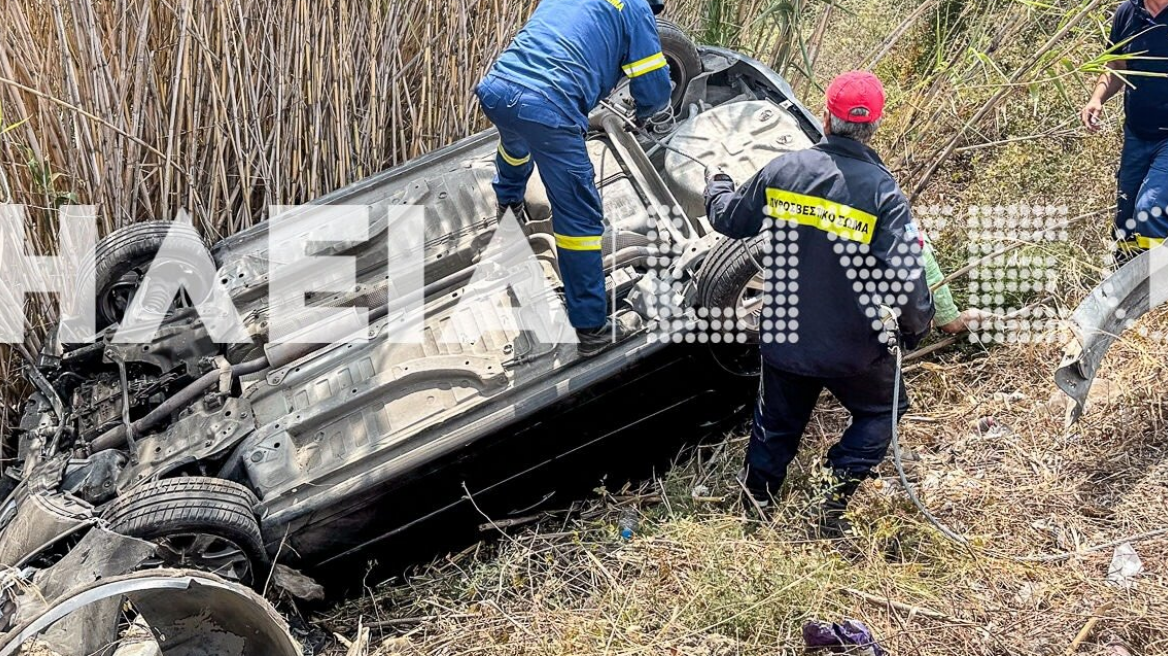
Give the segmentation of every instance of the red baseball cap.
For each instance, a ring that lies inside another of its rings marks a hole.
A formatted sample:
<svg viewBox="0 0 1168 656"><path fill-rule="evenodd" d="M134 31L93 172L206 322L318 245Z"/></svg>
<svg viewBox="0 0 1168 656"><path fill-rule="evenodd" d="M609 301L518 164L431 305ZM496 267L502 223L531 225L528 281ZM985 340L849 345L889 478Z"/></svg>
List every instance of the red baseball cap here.
<svg viewBox="0 0 1168 656"><path fill-rule="evenodd" d="M874 74L864 71L852 71L840 75L831 82L826 93L826 102L828 110L832 115L841 120L856 123L871 123L881 118L885 103L885 95L882 83Z"/></svg>

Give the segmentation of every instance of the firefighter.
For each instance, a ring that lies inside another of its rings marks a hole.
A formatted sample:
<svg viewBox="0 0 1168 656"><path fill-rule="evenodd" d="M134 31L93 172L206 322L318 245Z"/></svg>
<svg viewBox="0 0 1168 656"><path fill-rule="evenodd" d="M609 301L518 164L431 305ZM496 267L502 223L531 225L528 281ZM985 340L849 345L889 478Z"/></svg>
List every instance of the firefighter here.
<svg viewBox="0 0 1168 656"><path fill-rule="evenodd" d="M908 201L876 153L868 145L885 108L882 83L871 73L851 72L836 78L827 90L823 140L810 149L780 155L738 189L726 173L712 174L706 189L707 214L717 231L734 239L750 238L766 230L770 238L763 241L765 256L761 259L767 292L761 341L762 377L742 481L757 507L765 508L781 486L821 391L827 388L851 414L851 424L826 455L830 480L816 506L817 534L823 537L841 537L851 530L843 511L859 485L884 458L892 437L893 384L899 372L890 348L893 339L912 349L927 332L935 312L920 260L923 241L911 216ZM910 404L902 386L895 404L901 417Z"/></svg>
<svg viewBox="0 0 1168 656"><path fill-rule="evenodd" d="M608 320L601 249L602 208L585 142L589 111L609 95L622 76L628 77L639 124L667 106L671 92L669 72L659 39L654 16L664 8L662 0L541 0L533 15L475 89L483 110L499 131L500 141L496 158L497 174L493 183L501 217L509 210L526 221L524 200L527 181L537 164L550 199L553 228L569 320L577 332L579 355L592 356L635 329Z"/></svg>

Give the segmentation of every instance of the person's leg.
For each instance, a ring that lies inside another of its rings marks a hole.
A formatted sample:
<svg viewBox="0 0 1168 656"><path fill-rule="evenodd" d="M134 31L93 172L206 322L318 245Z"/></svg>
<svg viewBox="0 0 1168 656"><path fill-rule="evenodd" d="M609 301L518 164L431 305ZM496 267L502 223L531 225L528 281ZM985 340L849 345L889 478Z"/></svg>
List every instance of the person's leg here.
<svg viewBox="0 0 1168 656"><path fill-rule="evenodd" d="M788 465L795 458L800 441L822 389L820 381L780 371L764 361L751 434L747 449L745 485L756 500L764 500L777 493L785 478Z"/></svg>
<svg viewBox="0 0 1168 656"><path fill-rule="evenodd" d="M827 459L835 474L843 480L864 480L885 457L892 437L893 391L894 377L898 374L894 360L890 357L877 362L869 371L857 376L825 381L826 387L852 415L852 421L839 440L828 452ZM901 419L909 407L909 400L902 380L899 391L897 418Z"/></svg>
<svg viewBox="0 0 1168 656"><path fill-rule="evenodd" d="M568 316L571 323L577 330L587 331L605 327L607 320L607 306L602 265L601 238L604 229L601 202L595 185L593 166L586 149L584 135L580 128L565 120L563 124L550 126L530 123L525 135L549 196L560 272L563 280Z"/></svg>
<svg viewBox="0 0 1168 656"><path fill-rule="evenodd" d="M1168 138L1159 143L1151 158L1149 167L1135 200L1135 211L1138 225L1142 228L1141 234L1153 241L1153 245L1157 245L1168 237Z"/></svg>
<svg viewBox="0 0 1168 656"><path fill-rule="evenodd" d="M1154 150L1153 145L1135 135L1129 130L1125 130L1124 144L1117 174L1117 209L1115 217L1114 234L1117 243L1119 260L1124 261L1139 253L1140 247L1137 236L1141 234L1137 219L1136 207L1137 199L1152 162Z"/></svg>
<svg viewBox="0 0 1168 656"><path fill-rule="evenodd" d="M522 89L504 81L489 77L481 82L476 91L485 115L495 126L500 136L495 159L497 173L492 183L496 194L498 204L502 207L515 206L524 201L527 183L534 169L530 147L520 131L516 129L518 104L523 94Z"/></svg>
<svg viewBox="0 0 1168 656"><path fill-rule="evenodd" d="M892 394L894 377L898 374L895 362L892 358L884 358L869 371L858 376L824 381L826 387L851 414L852 420L839 441L829 449L827 459L831 469L830 480L814 510L818 537L835 539L848 536L853 528L844 515L850 500L861 483L884 458L891 443L893 403ZM902 383L896 404L898 421L908 409L909 402Z"/></svg>

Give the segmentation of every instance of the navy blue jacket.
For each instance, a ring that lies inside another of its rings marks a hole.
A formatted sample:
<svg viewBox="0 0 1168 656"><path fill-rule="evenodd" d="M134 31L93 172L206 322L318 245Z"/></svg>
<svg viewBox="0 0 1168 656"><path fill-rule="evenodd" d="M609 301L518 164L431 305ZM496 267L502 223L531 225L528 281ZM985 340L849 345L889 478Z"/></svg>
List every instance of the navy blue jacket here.
<svg viewBox="0 0 1168 656"><path fill-rule="evenodd" d="M860 374L889 355L880 319L881 305L896 312L903 340L911 349L928 331L934 310L921 259L922 240L911 216L907 199L874 151L854 139L829 136L811 148L778 156L736 191L731 181L715 179L706 190L707 214L717 231L734 239L752 238L766 228L770 236L770 265L766 274L770 288L764 313L761 350L768 363L784 371L812 377L840 377Z"/></svg>
<svg viewBox="0 0 1168 656"><path fill-rule="evenodd" d="M1125 86L1125 113L1127 125L1136 135L1145 140L1168 140L1168 8L1153 19L1142 0L1125 0L1118 8L1113 19L1109 40L1112 46L1118 46L1115 52L1136 55L1126 61L1127 74L1123 77L1129 84Z"/></svg>
<svg viewBox="0 0 1168 656"><path fill-rule="evenodd" d="M623 76L628 76L638 118L646 118L665 108L671 95L669 70L661 48L655 18L646 0L541 0L535 11L509 47L503 52L490 73L541 94L583 129L587 127L587 114L608 96Z"/></svg>

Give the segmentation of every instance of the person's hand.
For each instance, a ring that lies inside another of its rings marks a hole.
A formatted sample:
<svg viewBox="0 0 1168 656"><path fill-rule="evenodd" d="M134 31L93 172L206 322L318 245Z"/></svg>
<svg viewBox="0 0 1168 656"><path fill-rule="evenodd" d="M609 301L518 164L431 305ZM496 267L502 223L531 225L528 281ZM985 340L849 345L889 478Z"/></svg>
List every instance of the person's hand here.
<svg viewBox="0 0 1168 656"><path fill-rule="evenodd" d="M719 168L714 169L708 168L705 171L706 186L703 193L703 197L707 202L716 195L726 191L722 185L728 183L731 189L736 188L733 179L726 173Z"/></svg>
<svg viewBox="0 0 1168 656"><path fill-rule="evenodd" d="M708 185L715 181L725 181L734 184L733 178L720 167L716 168L707 168L705 171L705 182Z"/></svg>
<svg viewBox="0 0 1168 656"><path fill-rule="evenodd" d="M943 332L950 334L956 334L977 328L979 324L983 324L989 321L994 315L978 308L970 308L965 310L954 320L936 327Z"/></svg>
<svg viewBox="0 0 1168 656"><path fill-rule="evenodd" d="M1102 109L1102 102L1093 97L1084 107L1081 111L1081 120L1084 126L1092 133L1098 132L1101 128L1100 120Z"/></svg>

